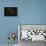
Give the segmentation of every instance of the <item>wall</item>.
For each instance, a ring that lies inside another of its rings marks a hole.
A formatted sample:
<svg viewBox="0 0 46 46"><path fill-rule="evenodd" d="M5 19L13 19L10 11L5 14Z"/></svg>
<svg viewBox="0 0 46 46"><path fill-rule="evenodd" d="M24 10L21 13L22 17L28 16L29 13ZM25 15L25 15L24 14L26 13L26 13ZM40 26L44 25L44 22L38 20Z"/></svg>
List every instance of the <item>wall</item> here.
<svg viewBox="0 0 46 46"><path fill-rule="evenodd" d="M6 0L2 1L2 0L0 2L0 44L3 43L8 43L8 41L7 37L9 33L9 32L13 31L11 32L18 32L17 28L17 24L46 24L46 0L12 0L14 1L11 0L11 3L10 0ZM11 6L15 7L14 6L18 7L18 16L16 17L5 17L4 14L4 7L10 7L8 6L12 7Z"/></svg>
<svg viewBox="0 0 46 46"><path fill-rule="evenodd" d="M4 7L18 7L18 13L19 11L19 4L21 3L16 0L14 3L14 1L12 2L11 0L11 2L8 0L3 0L5 1L0 1L0 44L7 44L8 42L8 34L11 32L16 32L16 34L18 34L17 31L18 32L17 28L17 24L19 24L19 12L17 17L5 17L4 14ZM17 42L18 37L15 42L17 43L18 41Z"/></svg>
<svg viewBox="0 0 46 46"><path fill-rule="evenodd" d="M20 15L21 19L20 17L21 21L21 24L46 24L46 0L23 0L21 3L21 17Z"/></svg>

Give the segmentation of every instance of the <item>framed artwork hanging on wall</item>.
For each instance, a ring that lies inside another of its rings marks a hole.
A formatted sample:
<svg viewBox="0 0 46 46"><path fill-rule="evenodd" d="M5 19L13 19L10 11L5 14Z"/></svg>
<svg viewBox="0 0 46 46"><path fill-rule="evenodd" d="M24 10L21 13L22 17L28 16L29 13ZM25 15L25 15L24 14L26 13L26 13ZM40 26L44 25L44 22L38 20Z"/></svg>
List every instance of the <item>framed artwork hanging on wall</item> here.
<svg viewBox="0 0 46 46"><path fill-rule="evenodd" d="M4 16L18 16L17 13L17 7L4 7Z"/></svg>

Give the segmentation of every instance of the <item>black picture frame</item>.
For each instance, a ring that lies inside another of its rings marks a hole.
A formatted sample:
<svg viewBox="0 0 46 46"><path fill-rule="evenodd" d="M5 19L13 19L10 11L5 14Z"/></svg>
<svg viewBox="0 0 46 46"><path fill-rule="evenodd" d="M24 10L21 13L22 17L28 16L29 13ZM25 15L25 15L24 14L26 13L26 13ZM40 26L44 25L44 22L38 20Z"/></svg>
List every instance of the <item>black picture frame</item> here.
<svg viewBox="0 0 46 46"><path fill-rule="evenodd" d="M17 7L4 7L4 16L18 16L17 13Z"/></svg>

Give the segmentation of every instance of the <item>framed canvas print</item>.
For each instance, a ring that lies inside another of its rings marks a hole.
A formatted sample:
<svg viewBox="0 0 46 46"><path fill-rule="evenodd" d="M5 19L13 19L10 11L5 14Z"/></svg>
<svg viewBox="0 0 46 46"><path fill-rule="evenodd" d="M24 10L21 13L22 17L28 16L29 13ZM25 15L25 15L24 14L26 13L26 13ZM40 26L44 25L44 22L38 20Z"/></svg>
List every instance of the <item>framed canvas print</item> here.
<svg viewBox="0 0 46 46"><path fill-rule="evenodd" d="M17 7L4 7L4 16L18 16L17 13Z"/></svg>

